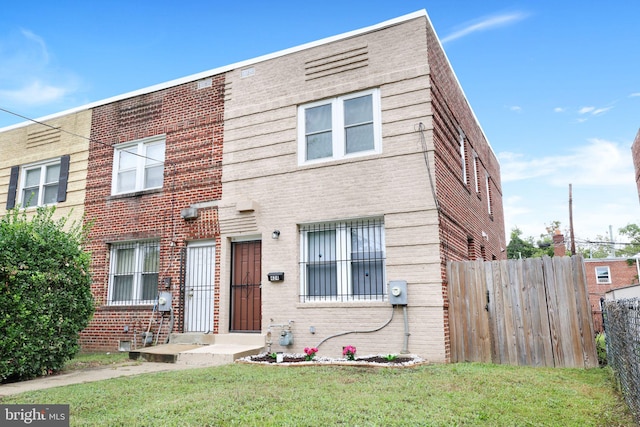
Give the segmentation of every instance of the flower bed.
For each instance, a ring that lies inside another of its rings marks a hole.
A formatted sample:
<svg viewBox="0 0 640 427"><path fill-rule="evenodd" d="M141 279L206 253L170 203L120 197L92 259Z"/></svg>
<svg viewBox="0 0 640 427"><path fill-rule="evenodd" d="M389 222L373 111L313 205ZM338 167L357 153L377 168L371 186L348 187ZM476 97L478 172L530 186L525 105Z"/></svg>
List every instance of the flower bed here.
<svg viewBox="0 0 640 427"><path fill-rule="evenodd" d="M358 357L352 360L338 358L316 357L312 360L308 360L307 354L291 354L285 353L281 355L282 361L278 362L277 357L272 353L262 353L257 355L249 356L235 360L239 363L250 363L274 365L283 365L287 366L294 365L314 365L321 364L378 366L397 367L414 366L428 363L417 355L374 355Z"/></svg>

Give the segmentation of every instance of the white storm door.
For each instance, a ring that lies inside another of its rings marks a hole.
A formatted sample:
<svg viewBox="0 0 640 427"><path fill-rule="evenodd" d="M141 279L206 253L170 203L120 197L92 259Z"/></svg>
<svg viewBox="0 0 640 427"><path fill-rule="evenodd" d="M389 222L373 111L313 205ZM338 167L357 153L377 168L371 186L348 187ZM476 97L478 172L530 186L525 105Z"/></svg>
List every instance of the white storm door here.
<svg viewBox="0 0 640 427"><path fill-rule="evenodd" d="M210 241L205 242L194 242L187 245L185 288L185 332L195 332L212 333L214 329L213 321L214 317L214 294L215 272L215 243Z"/></svg>

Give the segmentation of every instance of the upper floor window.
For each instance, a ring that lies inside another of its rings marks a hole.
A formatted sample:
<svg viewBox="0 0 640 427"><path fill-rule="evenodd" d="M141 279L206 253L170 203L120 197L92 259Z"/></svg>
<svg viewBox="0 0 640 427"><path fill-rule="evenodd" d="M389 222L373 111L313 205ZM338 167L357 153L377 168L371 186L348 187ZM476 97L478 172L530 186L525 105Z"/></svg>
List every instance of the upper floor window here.
<svg viewBox="0 0 640 427"><path fill-rule="evenodd" d="M165 135L147 138L119 145L115 147L114 156L113 177L112 194L120 194L158 188L162 188L164 171L165 147Z"/></svg>
<svg viewBox="0 0 640 427"><path fill-rule="evenodd" d="M492 204L493 200L492 199L492 194L490 182L490 178L489 173L485 174L485 182L487 193L487 207L488 213L489 215L493 215L493 211Z"/></svg>
<svg viewBox="0 0 640 427"><path fill-rule="evenodd" d="M300 227L301 249L301 301L341 301L364 300L383 300L385 293L385 257L384 226L381 219L362 220L334 223L305 225Z"/></svg>
<svg viewBox="0 0 640 427"><path fill-rule="evenodd" d="M66 196L70 157L66 155L51 160L19 166L15 166L11 168L6 209L14 208L16 204L24 208L31 207L49 205L65 201Z"/></svg>
<svg viewBox="0 0 640 427"><path fill-rule="evenodd" d="M611 284L610 270L609 266L598 266L600 267L595 267L596 277L597 284Z"/></svg>
<svg viewBox="0 0 640 427"><path fill-rule="evenodd" d="M473 168L474 176L475 190L478 195L480 194L480 177L478 171L479 158L476 152L474 150L473 155Z"/></svg>
<svg viewBox="0 0 640 427"><path fill-rule="evenodd" d="M466 185L467 183L466 157L465 142L465 136L462 130L458 129L459 134L458 138L459 150L461 160L462 176L463 183Z"/></svg>
<svg viewBox="0 0 640 427"><path fill-rule="evenodd" d="M159 242L155 241L132 242L113 244L111 248L110 259L109 292L109 304L152 304L157 296L159 268Z"/></svg>
<svg viewBox="0 0 640 427"><path fill-rule="evenodd" d="M381 152L381 128L380 97L378 88L367 91L347 95L300 106L298 110L298 140L299 164L339 159L351 156L356 156Z"/></svg>

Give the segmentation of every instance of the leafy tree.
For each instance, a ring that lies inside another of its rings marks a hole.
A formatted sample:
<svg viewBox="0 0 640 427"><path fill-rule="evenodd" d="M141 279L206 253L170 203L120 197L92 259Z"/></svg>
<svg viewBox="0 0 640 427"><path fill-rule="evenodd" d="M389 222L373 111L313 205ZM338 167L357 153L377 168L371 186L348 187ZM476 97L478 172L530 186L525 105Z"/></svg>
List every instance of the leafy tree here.
<svg viewBox="0 0 640 427"><path fill-rule="evenodd" d="M626 236L629 240L628 244L618 251L619 255L632 257L640 253L640 227L636 224L627 224L626 226L621 228L618 230L621 235Z"/></svg>
<svg viewBox="0 0 640 427"><path fill-rule="evenodd" d="M522 238L522 232L518 227L514 227L511 232L509 244L507 246L507 257L511 259L522 258L530 258L541 257L545 255L554 256L553 237L554 231L560 229L560 221L552 221L550 225L545 226L545 233L540 234L540 238L536 241L532 236Z"/></svg>
<svg viewBox="0 0 640 427"><path fill-rule="evenodd" d="M532 257L533 253L535 252L535 248L533 244L533 239L530 237L525 240L521 238L522 232L518 227L514 227L511 232L510 236L510 240L507 246L507 257L510 259L524 258L528 258Z"/></svg>
<svg viewBox="0 0 640 427"><path fill-rule="evenodd" d="M593 241L589 240L581 242L577 247L577 252L582 254L586 258L605 258L611 255L611 245L609 242L609 237L601 235L597 235Z"/></svg>
<svg viewBox="0 0 640 427"><path fill-rule="evenodd" d="M56 208L39 208L31 219L17 209L12 210L0 220L0 381L26 379L58 371L78 352L78 333L86 327L93 313L94 305L90 287L91 279L89 271L90 254L82 250L87 228L72 222L65 232L68 216L58 220L51 219Z"/></svg>
<svg viewBox="0 0 640 427"><path fill-rule="evenodd" d="M612 255L612 244L616 257L627 257L631 258L640 253L640 226L636 224L630 223L623 227L618 229L619 234L625 237L624 244L610 242L611 236L596 235L595 239L583 241L580 246L579 251L587 258L606 258Z"/></svg>

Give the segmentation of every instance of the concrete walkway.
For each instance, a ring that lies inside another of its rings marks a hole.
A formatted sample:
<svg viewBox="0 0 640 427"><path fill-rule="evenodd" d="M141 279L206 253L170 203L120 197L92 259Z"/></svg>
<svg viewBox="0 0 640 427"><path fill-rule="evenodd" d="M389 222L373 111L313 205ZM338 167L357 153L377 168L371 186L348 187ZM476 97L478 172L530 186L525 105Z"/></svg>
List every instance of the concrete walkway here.
<svg viewBox="0 0 640 427"><path fill-rule="evenodd" d="M95 368L84 369L36 379L25 381L0 385L0 399L4 396L17 394L25 392L45 389L62 386L103 380L127 376L131 376L156 372L181 370L197 368L198 366L168 363L129 361L121 364Z"/></svg>

